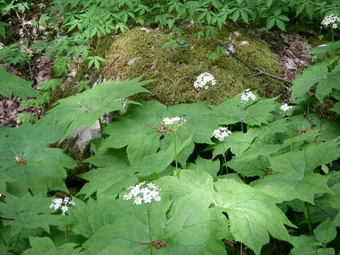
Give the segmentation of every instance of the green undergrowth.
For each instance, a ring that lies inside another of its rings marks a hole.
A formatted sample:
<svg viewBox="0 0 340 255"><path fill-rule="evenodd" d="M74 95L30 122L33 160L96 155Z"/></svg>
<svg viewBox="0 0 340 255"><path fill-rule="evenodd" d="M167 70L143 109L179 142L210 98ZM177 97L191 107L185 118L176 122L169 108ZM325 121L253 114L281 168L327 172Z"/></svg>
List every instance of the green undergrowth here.
<svg viewBox="0 0 340 255"><path fill-rule="evenodd" d="M336 227L340 226L339 199L339 167L337 161L340 144L340 125L311 113L306 114L303 102L287 110L283 109L277 98L262 98L255 92L242 92L216 105L200 102L188 104L179 104L169 107L157 101L133 101L123 99L141 93L149 93L144 87L152 81L143 81L139 78L117 82L111 80L104 82L89 90L60 100L48 113L33 125L25 124L16 129L1 127L0 132L0 194L0 230L1 254L182 254L226 254L232 245L234 250L252 249L249 254L266 254L264 246L274 239L282 241L293 255L300 255L302 250L310 250L310 254L333 254L340 249L337 245L327 246L336 236ZM50 144L61 141L81 126L91 126L106 112L122 111L129 104L128 110L102 129L102 138L90 140L93 156L83 161L95 168L78 176L87 182L75 196L65 185L66 173L77 167L77 162L57 148L50 148ZM146 192L137 189L145 183L158 189L152 202L145 197L141 201L136 192ZM226 133L215 134L219 130L230 130ZM50 194L55 194L60 200L55 200ZM134 202L128 201L132 196L136 197Z"/></svg>
<svg viewBox="0 0 340 255"><path fill-rule="evenodd" d="M106 61L101 70L105 70L104 77L112 79L124 79L144 74L146 79L155 80L145 87L152 93L139 95L134 100L157 100L167 105L196 102L206 100L206 95L200 95L192 86L196 78L200 73L209 72L215 77L219 84L214 91L210 91L209 96L210 102L217 104L222 102L225 96L231 97L248 88L257 89L261 95L272 96L279 95L283 84L276 80L263 76L251 76L255 73L231 56L223 54L215 61L208 59L220 44L216 40L223 40L227 45L230 37L234 38L236 54L251 66L259 68L276 76L282 73L278 61L278 56L271 52L267 46L241 31L218 30L218 37L214 39L210 37L197 39L194 35L200 30L196 27L184 28L184 38L190 45L186 47L179 47L174 50L162 47L168 40L166 33L157 29L136 27L119 36L113 37L106 37L99 40L96 51L96 55L105 55ZM234 31L240 32L240 36L235 36ZM242 45L245 41L250 44Z"/></svg>

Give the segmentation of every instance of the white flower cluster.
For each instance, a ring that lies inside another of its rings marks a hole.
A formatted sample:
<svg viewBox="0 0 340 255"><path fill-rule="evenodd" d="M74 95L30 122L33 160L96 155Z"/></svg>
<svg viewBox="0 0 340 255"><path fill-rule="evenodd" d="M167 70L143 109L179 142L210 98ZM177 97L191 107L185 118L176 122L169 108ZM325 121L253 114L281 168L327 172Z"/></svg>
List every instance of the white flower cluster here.
<svg viewBox="0 0 340 255"><path fill-rule="evenodd" d="M131 186L127 189L131 191L129 193L125 193L123 197L123 200L129 200L134 197L134 201L133 204L139 205L143 203L143 202L146 204L151 203L152 199L156 201L160 201L161 199L159 193L161 189L156 185L152 184L154 183L149 183L145 185L145 181L140 183L134 186Z"/></svg>
<svg viewBox="0 0 340 255"><path fill-rule="evenodd" d="M340 18L336 15L332 14L330 15L325 17L321 23L323 26L328 27L328 26L334 28L332 29L336 29L338 27L338 23L340 23Z"/></svg>
<svg viewBox="0 0 340 255"><path fill-rule="evenodd" d="M252 101L256 100L256 97L254 93L253 95L253 93L249 88L242 94L241 98L241 102L244 103L248 102L250 100L254 100Z"/></svg>
<svg viewBox="0 0 340 255"><path fill-rule="evenodd" d="M76 204L68 197L63 198L65 199L59 198L57 198L53 199L51 205L48 207L54 209L54 211L56 211L60 208L62 212L63 217L68 210L68 206L73 206Z"/></svg>
<svg viewBox="0 0 340 255"><path fill-rule="evenodd" d="M0 42L0 50L3 50L4 46L4 44Z"/></svg>
<svg viewBox="0 0 340 255"><path fill-rule="evenodd" d="M233 133L226 127L224 128L220 128L214 131L212 135L217 139L220 141L224 141L224 138L227 137Z"/></svg>
<svg viewBox="0 0 340 255"><path fill-rule="evenodd" d="M286 103L282 105L281 105L280 109L285 112L286 112L293 108L292 106L288 106L288 104Z"/></svg>
<svg viewBox="0 0 340 255"><path fill-rule="evenodd" d="M208 90L210 86L211 87L212 91L216 83L216 81L213 75L212 75L209 73L205 72L199 75L194 83L194 86L196 90L199 90L203 88L206 90ZM208 85L210 84L211 86Z"/></svg>
<svg viewBox="0 0 340 255"><path fill-rule="evenodd" d="M162 124L169 126L174 125L181 125L185 123L187 121L183 118L179 117L176 117L172 118L164 118Z"/></svg>

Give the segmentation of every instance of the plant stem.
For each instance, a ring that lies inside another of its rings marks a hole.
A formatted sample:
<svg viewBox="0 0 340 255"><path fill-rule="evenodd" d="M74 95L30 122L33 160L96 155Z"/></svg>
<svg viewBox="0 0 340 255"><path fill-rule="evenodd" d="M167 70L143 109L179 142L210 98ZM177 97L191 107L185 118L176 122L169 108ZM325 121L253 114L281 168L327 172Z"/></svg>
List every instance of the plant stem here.
<svg viewBox="0 0 340 255"><path fill-rule="evenodd" d="M0 234L1 239L4 245L7 246L7 245L2 235Z"/></svg>
<svg viewBox="0 0 340 255"><path fill-rule="evenodd" d="M310 210L310 204L306 202L307 203L301 202L303 207L304 213L308 223L309 230L311 235L313 235L313 228L311 219Z"/></svg>
<svg viewBox="0 0 340 255"><path fill-rule="evenodd" d="M18 234L18 236L16 240L15 247L15 251L17 248L17 244L18 246L19 239L21 235L21 230Z"/></svg>
<svg viewBox="0 0 340 255"><path fill-rule="evenodd" d="M148 226L149 232L150 248L150 253L151 255L153 254L152 249L152 238L151 225L150 214L149 207L147 204L147 212Z"/></svg>
<svg viewBox="0 0 340 255"><path fill-rule="evenodd" d="M97 120L99 121L100 131L99 132L101 136L101 138L105 138L106 136L103 131L104 126L103 125L102 120L101 122L101 117Z"/></svg>
<svg viewBox="0 0 340 255"><path fill-rule="evenodd" d="M222 141L223 150L224 154L223 152L223 163L222 167L221 171L222 169L221 173L223 174L223 168L225 167L226 171L226 174L228 174L228 170L226 166L224 165L226 165L226 153L224 144Z"/></svg>
<svg viewBox="0 0 340 255"><path fill-rule="evenodd" d="M173 133L174 143L175 160L175 167L176 165L175 175L178 179L179 175L178 162L177 147L177 139L176 132L171 132Z"/></svg>

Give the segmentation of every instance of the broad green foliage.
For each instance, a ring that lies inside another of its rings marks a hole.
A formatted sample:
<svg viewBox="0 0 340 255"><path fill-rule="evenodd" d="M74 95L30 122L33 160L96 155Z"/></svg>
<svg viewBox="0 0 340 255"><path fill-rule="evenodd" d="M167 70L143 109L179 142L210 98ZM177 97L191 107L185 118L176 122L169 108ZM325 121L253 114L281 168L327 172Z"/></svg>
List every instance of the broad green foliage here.
<svg viewBox="0 0 340 255"><path fill-rule="evenodd" d="M187 105L178 105L167 108L163 105L155 101L144 102L141 108L136 105L132 105L130 110L117 121L109 125L104 131L110 136L103 145L103 148L121 148L127 146L127 155L131 163L133 163L151 154L156 152L159 148L166 149L172 144L173 135L161 125L163 118L180 116L186 119L185 125L177 131L177 137L180 143L186 141L188 137L192 136L191 142L211 144L211 135L214 130L218 128L218 123L214 117L210 108L206 105L202 103ZM193 150L193 145L190 150L185 153L184 162ZM116 131L120 129L122 133ZM161 136L165 138L160 140Z"/></svg>
<svg viewBox="0 0 340 255"><path fill-rule="evenodd" d="M318 84L316 91L316 96L319 101L323 101L323 99L331 93L333 89L340 90L340 87L338 83L338 78L340 74L340 66L338 66L328 73L327 62L320 62L304 70L302 75L294 81L292 88L291 86L292 94L292 98L300 97L307 92L310 88L316 84Z"/></svg>
<svg viewBox="0 0 340 255"><path fill-rule="evenodd" d="M293 224L277 206L285 201L307 202L316 213L320 206L325 205L334 210L339 208L336 171L328 171L328 175L322 174L319 170L339 157L339 125L310 114L309 120L302 115L286 116L275 99L264 99L258 96L255 100L241 101L243 92L215 107L204 103L184 104L167 107L155 101L137 102L122 99L139 92L146 92L141 86L147 83L136 79L119 82L108 81L75 96L60 100L52 110L34 125L23 125L16 129L0 128L2 146L1 171L3 178L0 184L1 192L7 197L0 204L1 217L12 220L6 222L3 232L13 231L5 238L7 247L15 247L14 238L26 239L26 234L20 237L20 232L43 230L53 239L63 235L61 231L66 225L73 242L79 243L86 254L116 254L120 252L150 254L150 237L155 254L226 254L222 240L241 242L252 249L256 254L260 254L262 247L270 241L270 236L293 244L295 254L303 248L314 250L307 242L299 244L288 234L287 228L297 228L299 222ZM122 104L130 104L125 113L116 116L115 120L104 129L102 138L91 141L95 155L85 160L96 168L79 176L88 181L73 200L76 204L67 211L67 216L51 215L52 209L47 207L51 200L40 197L50 190L67 190L64 184L66 176L65 168L73 168L76 163L58 149L48 148L48 144L61 140L80 126L90 126L104 113L123 109ZM152 181L160 187L160 202L154 202L150 205L137 205L122 199L127 188L143 181ZM65 250L75 253L79 252L71 242L63 242L56 248L47 237L30 238L31 248L25 251L51 253ZM324 246L334 235L334 227L339 225L339 213L319 226L314 234L320 242L320 252L328 252ZM213 138L213 131L226 124L232 133L221 141ZM186 120L174 131L164 123L164 118L173 118L178 116ZM19 209L32 217L28 223L15 215ZM174 176L174 162L177 158L182 169ZM57 233L48 231L52 224L59 229ZM26 208L8 206L15 203L23 204ZM235 173L225 175L226 167ZM245 177L252 177L255 181L245 182ZM47 218L36 223L36 217ZM315 223L319 222L325 218L315 218ZM222 163L219 159L220 155L224 158ZM328 181L333 180L333 187ZM150 220L145 215L147 210ZM31 196L28 190L36 196Z"/></svg>
<svg viewBox="0 0 340 255"><path fill-rule="evenodd" d="M0 169L1 173L16 181L11 181L7 182L8 191L13 194L19 196L26 194L29 189L34 194L38 193L45 194L50 189L67 191L64 181L67 177L64 167L72 169L76 166L76 162L66 155L61 149L53 148L48 148L48 145L57 141L62 134L63 130L51 130L51 125L47 122L41 121L33 126L26 124L16 129L10 128L0 128L0 141L1 145L0 150Z"/></svg>
<svg viewBox="0 0 340 255"><path fill-rule="evenodd" d="M4 226L8 225L11 226L11 237L15 236L19 234L24 230L33 230L39 227L49 233L50 225L59 225L58 216L49 214L53 211L49 207L49 205L51 200L47 198L42 198L41 194L38 194L33 197L27 192L25 196L19 197L14 196L10 194L6 194L6 203L0 203L0 215L2 218L11 219L4 223Z"/></svg>
<svg viewBox="0 0 340 255"><path fill-rule="evenodd" d="M311 50L317 57L317 62L305 70L293 83L291 109L280 108L279 98L264 99L248 90L213 106L204 102L166 106L154 101L135 102L128 99L138 93L148 92L143 86L150 81L141 81L141 77L118 82L108 80L90 89L85 81L78 86L79 92L87 88L84 92L60 100L33 125L23 124L17 128L0 127L0 254L103 254L162 254L223 255L229 249L236 253L245 246L257 254L267 253L262 248L274 238L292 244L291 255L336 254L338 247L333 248L340 223L340 176L339 172L340 140L340 125L312 112L316 107L313 100L315 94L316 101L333 100L332 111L340 113L338 42L334 42ZM113 1L65 0L48 3L32 1L18 3L0 0L0 12L6 19L12 13L30 15L30 8L52 11L37 16L30 28L38 30L37 34L25 34L30 45L20 46L17 42L1 46L0 60L10 65L22 64L30 59L31 51L41 54L53 64L55 76L65 76L74 61L87 60L86 66L100 69L101 56L90 56L90 41L114 32L123 32L133 25L152 26L173 31L165 45L173 48L190 46L183 38L182 25L192 21L203 29L196 33L197 38L216 36L217 30L230 21L247 23L250 29L287 29L296 24L319 24L325 15L340 12L339 1L245 1L241 0L185 1ZM91 170L76 176L87 182L73 198L65 183L67 176L78 164L60 148L53 148L80 127L89 127L99 120L101 137L91 141L91 156L82 162L90 164ZM34 102L27 100L26 105L40 105L48 100L49 92L64 84L62 78L51 80L40 86L45 98L30 87L30 83L0 68L0 93L9 98L14 94L23 98L36 97ZM73 199L74 206L53 211L52 197ZM144 188L130 198L142 182L147 187L158 185L152 194L155 201L150 202L151 192ZM184 121L178 126L165 123L166 118L177 119ZM213 134L221 128L231 132L222 138ZM0 20L0 35L4 37L6 24ZM111 116L110 124L101 122L103 114ZM312 100L305 100L305 93L309 91ZM250 100L244 99L245 93L251 94Z"/></svg>
<svg viewBox="0 0 340 255"><path fill-rule="evenodd" d="M290 152L274 157L270 158L270 168L273 170L274 174L266 177L257 183L256 188L275 196L286 201L292 200L297 198L310 203L314 203L314 194L317 193L333 193L332 192L327 185L328 178L312 172L317 167L330 162L338 158L339 143L338 139L316 145L313 144L304 148L304 150L296 152Z"/></svg>
<svg viewBox="0 0 340 255"><path fill-rule="evenodd" d="M99 119L103 113L114 111L124 111L124 104L131 103L131 101L126 101L126 98L138 92L148 92L142 86L149 82L147 81L140 82L140 78L134 78L136 79L117 82L110 80L100 84L92 89L91 91L85 91L79 94L64 99L60 99L55 107L48 112L48 116L46 118L50 120L53 124L66 128L66 130L62 138L63 140L80 126L85 126L89 127L93 125L95 121ZM58 116L64 116L61 118Z"/></svg>
<svg viewBox="0 0 340 255"><path fill-rule="evenodd" d="M275 204L280 201L269 195L267 195L252 188L247 185L239 183L234 180L219 180L216 184L217 195L216 198L216 205L228 214L228 216L230 223L231 232L237 241L241 241L254 250L256 254L259 254L262 246L269 242L269 234L276 238L283 240L290 241L290 237L287 232L284 224L294 227L285 216L282 212Z"/></svg>
<svg viewBox="0 0 340 255"><path fill-rule="evenodd" d="M0 67L0 94L7 97L7 98L11 98L13 93L19 97L24 98L31 97L35 97L39 96L39 93L35 90L31 88L31 86L33 82L29 82L11 73L9 73L2 67Z"/></svg>
<svg viewBox="0 0 340 255"><path fill-rule="evenodd" d="M56 247L52 240L47 237L29 237L31 248L25 251L24 251L23 255L34 255L38 254L45 255L54 255L67 254L71 255L78 254L81 249L81 248L74 249L74 247L78 245L74 243L69 243L65 244L60 247Z"/></svg>

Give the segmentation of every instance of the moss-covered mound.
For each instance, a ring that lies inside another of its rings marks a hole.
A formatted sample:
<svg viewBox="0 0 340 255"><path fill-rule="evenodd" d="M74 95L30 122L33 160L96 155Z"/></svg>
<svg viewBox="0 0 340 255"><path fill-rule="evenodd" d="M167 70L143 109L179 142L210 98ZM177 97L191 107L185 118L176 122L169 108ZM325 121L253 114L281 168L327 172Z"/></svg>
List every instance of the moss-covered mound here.
<svg viewBox="0 0 340 255"><path fill-rule="evenodd" d="M217 40L210 38L195 39L196 28L185 28L185 39L190 46L183 48L178 48L173 51L170 47L162 48L163 44L168 41L166 35L160 30L148 30L140 28L135 28L122 35L111 38L101 39L97 45L97 55L105 54L106 62L101 70L105 70L104 74L106 79L122 80L139 76L144 74L145 79L150 79L154 81L145 87L153 93L140 95L138 99L148 100L153 99L167 105L196 102L208 99L210 103L216 104L221 102L225 96L230 97L248 88L258 89L259 93L265 96L272 96L279 93L279 88L283 86L279 81L265 76L254 76L254 72L250 70L243 64L231 56L224 54L216 61L209 60L210 54L214 52L218 44ZM230 36L235 39L235 46L236 54L251 66L259 68L264 71L277 75L281 73L277 56L270 51L268 47L247 35L240 35L226 31L219 31L218 39L228 43ZM196 91L193 85L198 75L204 72L212 73L216 80L215 90L203 94Z"/></svg>

